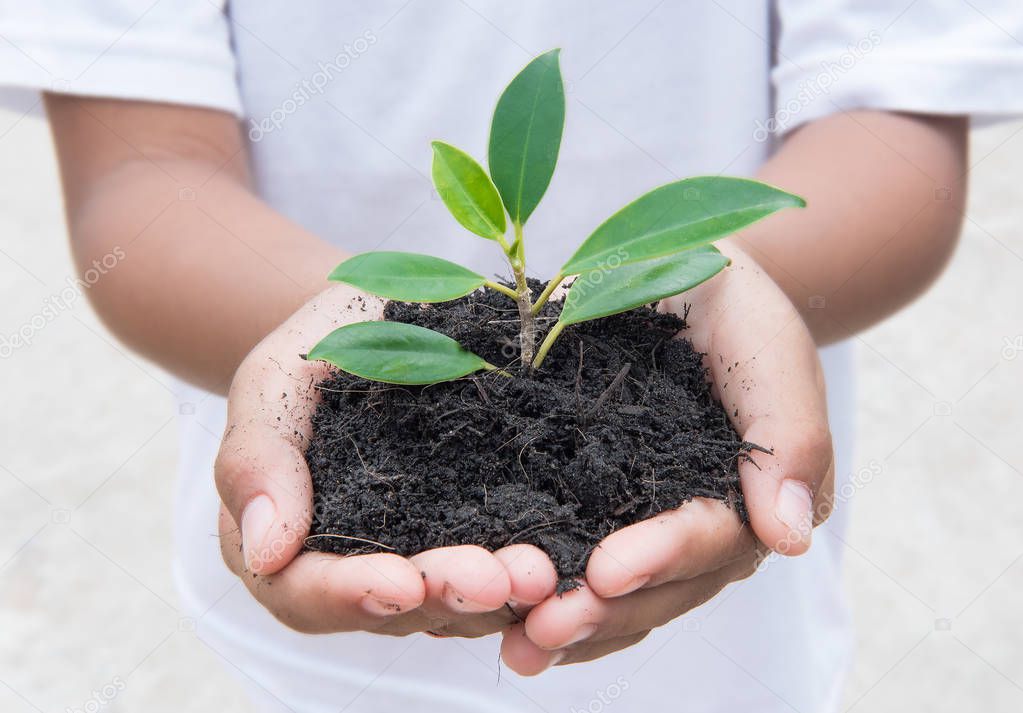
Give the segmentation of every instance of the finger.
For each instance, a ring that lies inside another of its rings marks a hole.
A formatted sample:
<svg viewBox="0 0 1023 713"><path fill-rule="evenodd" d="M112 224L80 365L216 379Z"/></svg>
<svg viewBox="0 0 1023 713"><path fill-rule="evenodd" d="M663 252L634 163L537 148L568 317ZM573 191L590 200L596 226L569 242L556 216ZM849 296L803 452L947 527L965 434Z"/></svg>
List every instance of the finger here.
<svg viewBox="0 0 1023 713"><path fill-rule="evenodd" d="M546 670L556 663L564 655L559 652L554 652L541 649L529 640L525 632L524 624L517 623L507 628L503 633L500 651L501 658L508 667L520 675L527 676L535 676Z"/></svg>
<svg viewBox="0 0 1023 713"><path fill-rule="evenodd" d="M238 371L232 384L229 397L228 424L214 467L215 480L222 501L241 528L247 568L258 574L269 574L281 570L301 549L312 519L312 495L310 474L303 454L311 429L311 415L319 398L314 385L329 374L326 364L297 361L285 373L273 366L274 357L264 355L261 347L256 349Z"/></svg>
<svg viewBox="0 0 1023 713"><path fill-rule="evenodd" d="M310 477L304 454L311 432L311 419L320 395L316 385L330 374L330 367L322 362L308 362L300 356L335 326L355 318L356 304L366 309L358 314L359 319L372 319L379 315L380 305L375 301L354 302L355 292L344 286L322 292L254 349L239 368L231 384L228 401L227 428L213 469L220 497L241 529L249 569L262 575L278 571L300 552L312 518L312 498Z"/></svg>
<svg viewBox="0 0 1023 713"><path fill-rule="evenodd" d="M725 503L704 498L697 498L676 509L616 531L603 540L591 554L586 569L586 583L600 597L617 597L643 587L652 587L671 581L690 578L717 569L752 551L756 541L749 528L743 525L736 512Z"/></svg>
<svg viewBox="0 0 1023 713"><path fill-rule="evenodd" d="M371 630L376 634L395 636L405 636L420 632L439 638L457 637L462 638L477 638L494 634L504 630L510 625L521 621L521 617L516 616L508 606L497 610L480 614L471 614L451 615L450 620L427 614L421 607L387 619L380 627Z"/></svg>
<svg viewBox="0 0 1023 713"><path fill-rule="evenodd" d="M650 632L640 632L628 636L597 642L588 642L562 650L550 651L539 648L528 639L521 624L516 624L504 631L501 647L501 657L505 664L519 675L528 676L538 675L554 665L564 665L593 660L636 644Z"/></svg>
<svg viewBox="0 0 1023 713"><path fill-rule="evenodd" d="M557 573L549 557L541 550L533 545L515 544L496 551L494 555L504 566L508 574L511 588L508 603L517 611L521 611L546 599L554 594L557 586Z"/></svg>
<svg viewBox="0 0 1023 713"><path fill-rule="evenodd" d="M413 556L410 561L420 571L426 595L422 610L442 622L450 621L454 616L495 611L504 607L511 592L511 585L508 573L503 565L493 554L481 547L470 545L463 545L430 550Z"/></svg>
<svg viewBox="0 0 1023 713"><path fill-rule="evenodd" d="M503 606L483 613L463 613L464 603L454 602L455 608L445 599L445 587L436 583L445 576L443 569L451 563L438 561L438 550L416 556L412 559L427 571L427 592L441 592L435 597L429 597L423 607L409 615L389 622L378 633L401 634L422 630L437 635L475 638L495 633L522 619L532 606L552 595L555 591L557 576L553 566L546 554L534 546L521 544L507 547L493 553L493 557L504 567L509 579L509 595ZM494 582L498 582L502 579L496 570L485 572L479 569L478 562L463 558L462 565L472 568ZM472 559L479 557L484 567L491 568L490 558L480 554L479 548L446 548L467 552ZM491 598L487 605L492 606L504 590L489 593ZM462 589L478 586L479 581L471 584L459 583Z"/></svg>
<svg viewBox="0 0 1023 713"><path fill-rule="evenodd" d="M706 364L724 406L743 439L773 451L773 455L753 453L754 462L743 459L739 465L741 483L754 534L772 549L787 554L801 554L809 547L813 523L827 516L833 465L821 366L814 343L797 310L757 264L739 251L728 248L734 265L710 283L686 295L693 300L692 329L686 332L697 350L707 353ZM681 310L680 298L665 302L670 309Z"/></svg>
<svg viewBox="0 0 1023 713"><path fill-rule="evenodd" d="M308 533L312 516L312 492L309 472L301 450L273 429L256 424L245 426L236 426L225 435L214 468L215 479L220 496L235 522L240 522L246 568L258 574L270 574L281 569L298 554Z"/></svg>
<svg viewBox="0 0 1023 713"><path fill-rule="evenodd" d="M559 597L549 599L535 607L526 618L525 629L528 638L541 649L552 650L570 647L583 641L591 642L628 636L661 626L711 599L730 583L751 575L755 570L757 562L754 551L749 551L746 556L719 570L700 575L691 579L668 583L611 599L603 599L585 586Z"/></svg>
<svg viewBox="0 0 1023 713"><path fill-rule="evenodd" d="M221 540L224 559L231 571L240 576L255 598L285 625L304 633L327 633L379 629L390 619L416 609L425 600L425 587L419 570L407 559L391 554L375 554L343 557L327 553L305 552L276 574L260 575L245 571L240 534L229 513L221 508Z"/></svg>
<svg viewBox="0 0 1023 713"><path fill-rule="evenodd" d="M742 487L752 526L759 539L779 554L793 556L805 553L811 544L813 527L827 519L831 510L834 485L834 466L829 432L821 430L818 423L792 421L784 424L764 419L752 424L744 437L753 443L771 443L774 455L756 459L756 463L741 463L739 469Z"/></svg>
<svg viewBox="0 0 1023 713"><path fill-rule="evenodd" d="M379 629L375 629L373 633L402 636L418 632L422 632L436 638L477 638L495 634L522 620L506 605L496 611L479 614L449 614L450 619L428 614L421 608L390 620Z"/></svg>
<svg viewBox="0 0 1023 713"><path fill-rule="evenodd" d="M561 655L557 657L556 665L561 666L587 662L595 660L632 646L642 641L650 632L648 630L617 638L593 642L588 642L562 650Z"/></svg>

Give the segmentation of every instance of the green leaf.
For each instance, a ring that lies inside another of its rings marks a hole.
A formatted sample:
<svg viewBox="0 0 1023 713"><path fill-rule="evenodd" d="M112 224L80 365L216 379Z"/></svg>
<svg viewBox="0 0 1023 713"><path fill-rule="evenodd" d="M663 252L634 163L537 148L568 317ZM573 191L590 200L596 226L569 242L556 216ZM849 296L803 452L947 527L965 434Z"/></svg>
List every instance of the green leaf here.
<svg viewBox="0 0 1023 713"><path fill-rule="evenodd" d="M491 174L513 223L523 225L534 210L548 187L556 165L564 125L565 109L564 89L559 66L559 48L536 57L513 79L501 96L495 109L490 132L488 161Z"/></svg>
<svg viewBox="0 0 1023 713"><path fill-rule="evenodd" d="M622 312L681 293L709 279L729 264L730 260L712 246L703 246L683 253L623 266L602 272L596 271L576 279L569 291L559 321L570 324L591 320Z"/></svg>
<svg viewBox="0 0 1023 713"><path fill-rule="evenodd" d="M322 360L359 377L380 382L410 385L430 384L455 379L480 370L495 368L477 355L466 350L454 340L438 332L414 325L396 322L373 321L350 324L335 330L316 345L306 357L311 360Z"/></svg>
<svg viewBox="0 0 1023 713"><path fill-rule="evenodd" d="M660 187L640 197L617 212L597 228L562 268L563 274L570 275L597 268L606 268L665 256L713 242L783 208L805 206L804 199L765 184L748 179L716 176L707 176L686 179Z"/></svg>
<svg viewBox="0 0 1023 713"><path fill-rule="evenodd" d="M433 181L439 195L457 221L472 233L494 241L503 236L506 230L505 214L497 189L485 171L471 156L451 145L435 140L432 144L434 151L432 170Z"/></svg>
<svg viewBox="0 0 1023 713"><path fill-rule="evenodd" d="M352 257L338 265L329 276L330 280L345 283L372 294L399 301L425 303L447 301L467 295L484 284L486 280L483 276L447 260L423 254L381 251L364 253Z"/></svg>

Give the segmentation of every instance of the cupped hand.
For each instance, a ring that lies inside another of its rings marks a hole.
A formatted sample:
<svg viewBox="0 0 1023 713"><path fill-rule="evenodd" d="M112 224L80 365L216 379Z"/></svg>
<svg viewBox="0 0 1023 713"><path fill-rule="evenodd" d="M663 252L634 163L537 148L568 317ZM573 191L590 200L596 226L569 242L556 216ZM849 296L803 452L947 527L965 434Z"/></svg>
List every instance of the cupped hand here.
<svg viewBox="0 0 1023 713"><path fill-rule="evenodd" d="M765 552L799 556L810 547L813 526L827 518L832 502L834 468L823 377L814 342L793 304L756 263L738 249L725 247L734 263L727 270L690 292L661 302L661 310L683 314L687 303L690 328L684 334L705 357L713 387L741 437L774 453L753 453L754 461L740 460L739 472L750 524L741 523L735 511L720 502L698 498L677 509L617 531L605 539L589 557L584 586L563 596L553 596L532 609L524 621L510 626L504 633L502 656L509 667L524 675L536 674L555 664L570 664L598 658L639 642L646 634L712 598L728 584L752 575Z"/></svg>
<svg viewBox="0 0 1023 713"><path fill-rule="evenodd" d="M395 635L424 631L442 635L478 636L499 631L553 593L557 576L547 557L532 545L514 545L493 553L470 545L429 550L409 558L387 553L346 556L302 550L313 518L312 481L303 455L310 436L312 415L319 398L316 385L329 374L330 366L300 357L325 335L344 324L382 318L383 302L340 285L319 294L256 346L237 370L229 392L227 426L215 466L215 478L222 501L220 520L221 549L228 568L243 580L255 598L285 625L308 634L363 630ZM506 604L514 601L517 612Z"/></svg>

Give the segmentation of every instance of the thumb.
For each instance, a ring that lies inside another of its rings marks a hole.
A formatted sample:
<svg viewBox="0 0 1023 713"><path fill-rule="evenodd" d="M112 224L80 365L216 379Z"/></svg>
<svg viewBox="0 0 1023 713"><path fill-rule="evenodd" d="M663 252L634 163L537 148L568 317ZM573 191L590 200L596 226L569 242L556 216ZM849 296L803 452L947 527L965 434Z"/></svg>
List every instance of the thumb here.
<svg viewBox="0 0 1023 713"><path fill-rule="evenodd" d="M245 566L256 574L271 574L280 570L298 554L309 531L313 513L310 475L304 458L297 446L285 439L273 428L261 424L230 427L224 438L214 467L215 479L221 500L240 528Z"/></svg>
<svg viewBox="0 0 1023 713"><path fill-rule="evenodd" d="M382 316L383 302L342 285L331 287L313 298L253 349L240 366L232 382L228 398L228 425L215 465L215 479L222 502L240 528L245 566L257 574L272 574L282 569L301 551L313 519L312 484L304 452L312 431L312 417L320 397L316 385L331 373L331 368L324 362L309 362L300 356L332 329L359 319L374 319Z"/></svg>
<svg viewBox="0 0 1023 713"><path fill-rule="evenodd" d="M733 259L733 267L695 291L694 314L698 321L689 335L697 349L708 355L706 359L716 390L743 439L769 452L754 452L739 462L740 481L753 532L768 547L781 554L798 555L809 549L813 525L826 519L832 500L834 466L823 373L815 343L798 312L788 298L752 259L734 246L723 247Z"/></svg>
<svg viewBox="0 0 1023 713"><path fill-rule="evenodd" d="M813 527L826 519L830 511L834 472L830 432L821 420L780 422L768 418L755 420L743 435L746 441L771 448L772 454L751 453L752 459L739 464L742 489L754 534L770 549L783 555L800 555L807 551L811 543Z"/></svg>

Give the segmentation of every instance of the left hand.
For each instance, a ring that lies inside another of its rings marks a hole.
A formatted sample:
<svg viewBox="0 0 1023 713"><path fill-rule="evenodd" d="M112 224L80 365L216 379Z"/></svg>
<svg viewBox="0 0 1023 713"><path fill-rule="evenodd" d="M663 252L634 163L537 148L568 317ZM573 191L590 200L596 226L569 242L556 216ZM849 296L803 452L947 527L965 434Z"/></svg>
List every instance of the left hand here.
<svg viewBox="0 0 1023 713"><path fill-rule="evenodd" d="M501 655L508 666L522 675L538 674L550 666L590 661L639 642L647 633L712 598L729 583L751 576L764 553L772 550L784 555L800 555L810 547L813 527L830 514L834 469L832 446L827 417L823 375L814 342L798 312L782 291L751 258L732 246L722 248L734 260L731 267L694 290L662 302L661 309L682 314L684 303L692 305L687 318L693 327L684 333L703 354L715 390L741 438L773 450L773 455L753 453L756 463L739 461L739 475L751 523L743 525L734 511L720 501L697 498L679 508L612 533L591 553L583 586L562 596L551 596L533 609L524 621L505 629Z"/></svg>

